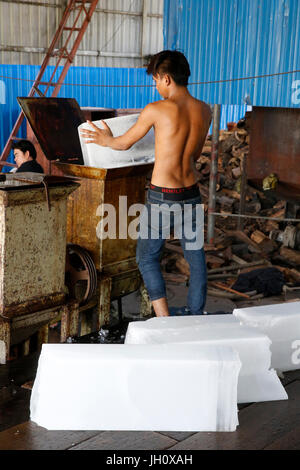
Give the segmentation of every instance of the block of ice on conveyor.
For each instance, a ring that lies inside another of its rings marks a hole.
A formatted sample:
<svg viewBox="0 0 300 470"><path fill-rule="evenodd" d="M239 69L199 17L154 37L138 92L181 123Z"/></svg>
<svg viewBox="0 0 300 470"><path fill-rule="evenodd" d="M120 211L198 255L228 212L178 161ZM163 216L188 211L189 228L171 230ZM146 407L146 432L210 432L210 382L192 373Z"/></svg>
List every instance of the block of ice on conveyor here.
<svg viewBox="0 0 300 470"><path fill-rule="evenodd" d="M157 431L234 431L238 423L237 414L237 384L240 362L238 355L231 347L217 346L209 347L196 344L167 345L44 344L39 360L37 373L32 392L30 407L32 421L50 430L134 430Z"/></svg>
<svg viewBox="0 0 300 470"><path fill-rule="evenodd" d="M264 333L271 339L272 343L271 347L272 357L271 367L279 371L284 371L300 369L300 302L285 302L285 303L263 306L257 306L246 308L235 309L233 312L234 315L242 324L257 328L260 331Z"/></svg>
<svg viewBox="0 0 300 470"><path fill-rule="evenodd" d="M79 135L84 163L87 166L98 168L114 168L126 166L130 166L144 164L154 162L154 153L155 149L154 140L154 132L153 128L139 141L128 150L124 151L119 151L111 149L108 147L103 147L96 144L86 144L79 131L84 128L92 130L94 129L87 123L83 123L78 128ZM109 126L112 132L115 137L122 135L130 128L134 125L140 114L132 114L134 115L123 116L104 120ZM94 121L93 123L98 127L103 128L101 121Z"/></svg>
<svg viewBox="0 0 300 470"><path fill-rule="evenodd" d="M253 328L241 325L234 316L225 314L226 315L208 315L185 317L155 317L145 321L130 322L128 328L125 339L125 344L144 344L191 343L212 346L232 346L238 353L242 364L238 384L238 403L278 400L286 399L287 395L275 371L270 369L271 361L270 340L267 335Z"/></svg>

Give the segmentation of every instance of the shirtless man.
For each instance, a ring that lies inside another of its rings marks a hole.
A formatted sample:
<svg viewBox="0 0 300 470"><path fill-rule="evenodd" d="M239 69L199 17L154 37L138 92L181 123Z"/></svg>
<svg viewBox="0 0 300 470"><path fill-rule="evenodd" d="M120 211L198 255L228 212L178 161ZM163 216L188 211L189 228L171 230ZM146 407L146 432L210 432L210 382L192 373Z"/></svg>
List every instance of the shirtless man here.
<svg viewBox="0 0 300 470"><path fill-rule="evenodd" d="M113 136L107 124L103 121L103 131L89 121L94 131L85 130L81 132L87 143L95 143L117 150L126 150L146 135L153 125L155 133L155 162L150 186L147 197L147 209L154 204L166 204L170 206L175 202L180 205L191 203L194 211L196 204L201 204L201 198L197 184L195 162L201 153L211 121L211 109L207 104L192 97L187 88L190 71L189 65L184 55L178 51L162 51L152 57L147 69L147 73L152 76L156 83L156 87L163 100L149 104L144 108L135 124L124 135L117 137ZM161 227L158 227L158 239L138 240L137 251L137 261L154 309L157 316L169 316L164 280L160 271L159 260L164 241L161 235ZM206 267L204 249L193 250L188 252L185 245L187 241L184 237L180 241L184 251L184 255L190 265L190 279L187 308L180 312L186 314L202 314L206 298Z"/></svg>

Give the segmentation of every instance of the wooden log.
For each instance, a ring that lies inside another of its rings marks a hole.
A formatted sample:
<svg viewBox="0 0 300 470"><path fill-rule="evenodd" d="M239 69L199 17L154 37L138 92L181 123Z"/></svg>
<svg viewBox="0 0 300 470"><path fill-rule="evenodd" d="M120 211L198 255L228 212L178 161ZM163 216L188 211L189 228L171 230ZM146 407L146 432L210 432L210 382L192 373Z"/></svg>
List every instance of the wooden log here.
<svg viewBox="0 0 300 470"><path fill-rule="evenodd" d="M227 286L218 282L211 282L212 285L226 291L237 295L244 298L249 299L250 297L249 295L245 294L230 288Z"/></svg>
<svg viewBox="0 0 300 470"><path fill-rule="evenodd" d="M226 234L233 237L238 239L248 244L248 246L251 246L254 251L255 252L260 253L263 251L262 250L259 245L248 237L244 232L237 230L226 230Z"/></svg>
<svg viewBox="0 0 300 470"><path fill-rule="evenodd" d="M224 298L235 300L240 300L240 298L238 295L231 293L208 287L207 292L207 294L212 296Z"/></svg>
<svg viewBox="0 0 300 470"><path fill-rule="evenodd" d="M267 266L263 264L258 264L257 266L247 267L241 267L240 274L242 274L250 272L257 269L264 269L272 266L270 262L268 266Z"/></svg>
<svg viewBox="0 0 300 470"><path fill-rule="evenodd" d="M258 230L255 230L251 235L250 237L254 242L258 244L261 249L266 253L270 253L276 249L278 248L277 243L269 238L262 232Z"/></svg>
<svg viewBox="0 0 300 470"><path fill-rule="evenodd" d="M188 276L186 275L175 273L165 273L164 271L163 276L163 278L167 281L178 283L186 283L187 279L188 281Z"/></svg>
<svg viewBox="0 0 300 470"><path fill-rule="evenodd" d="M233 265L220 268L212 269L208 271L208 274L214 274L221 273L227 271L241 270L241 265L237 264L233 264ZM244 265L243 269L246 268L255 267L259 265L271 265L271 263L267 260L258 260L260 261L256 261L252 262L246 264L248 265Z"/></svg>
<svg viewBox="0 0 300 470"><path fill-rule="evenodd" d="M183 274L189 277L190 277L190 270L188 262L187 262L183 256L178 255L178 257L176 260L175 264L178 270Z"/></svg>
<svg viewBox="0 0 300 470"><path fill-rule="evenodd" d="M236 178L237 178L241 176L241 170L240 166L237 167L232 169L232 173L235 179Z"/></svg>
<svg viewBox="0 0 300 470"><path fill-rule="evenodd" d="M203 148L202 147L202 152L200 153L205 154L207 154L205 153L211 154L211 147L212 149L211 145L209 146L205 144Z"/></svg>
<svg viewBox="0 0 300 470"><path fill-rule="evenodd" d="M220 153L223 153L230 152L233 146L237 146L242 144L241 143L235 136L234 133L230 133L232 134L229 136L224 140L219 141L219 149Z"/></svg>
<svg viewBox="0 0 300 470"><path fill-rule="evenodd" d="M207 253L206 254L206 262L210 264L213 264L221 266L222 265L225 263L224 259L222 259L214 255Z"/></svg>
<svg viewBox="0 0 300 470"><path fill-rule="evenodd" d="M225 195L234 199L240 200L240 194L236 191L230 189L224 188L223 187L221 192ZM249 196L248 199L249 201Z"/></svg>
<svg viewBox="0 0 300 470"><path fill-rule="evenodd" d="M241 258L234 254L232 254L231 257L232 260L239 264L244 266L247 265L247 262Z"/></svg>
<svg viewBox="0 0 300 470"><path fill-rule="evenodd" d="M279 223L275 221L269 220L267 220L265 225L265 229L268 233L269 232L273 230L278 230L279 228Z"/></svg>
<svg viewBox="0 0 300 470"><path fill-rule="evenodd" d="M183 250L181 246L173 243L167 242L165 242L164 248L173 252L181 254L183 257Z"/></svg>
<svg viewBox="0 0 300 470"><path fill-rule="evenodd" d="M293 264L297 266L300 266L300 251L290 249L283 246L282 246L280 250L280 254L282 257L286 259Z"/></svg>
<svg viewBox="0 0 300 470"><path fill-rule="evenodd" d="M271 218L284 218L285 212L285 208L284 208L282 209L281 209L270 215Z"/></svg>

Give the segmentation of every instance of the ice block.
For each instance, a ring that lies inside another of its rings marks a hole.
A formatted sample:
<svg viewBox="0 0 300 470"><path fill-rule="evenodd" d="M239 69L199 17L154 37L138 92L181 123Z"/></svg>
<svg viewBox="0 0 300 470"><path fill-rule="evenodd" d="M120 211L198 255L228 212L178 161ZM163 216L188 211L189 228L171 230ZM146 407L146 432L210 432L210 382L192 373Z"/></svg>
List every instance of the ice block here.
<svg viewBox="0 0 300 470"><path fill-rule="evenodd" d="M50 430L133 430L156 431L234 431L238 423L237 412L237 384L240 365L238 354L229 346L209 346L194 344L126 345L110 344L43 344L36 377L32 391L30 407L32 421Z"/></svg>
<svg viewBox="0 0 300 470"><path fill-rule="evenodd" d="M87 166L98 168L114 168L126 166L130 166L150 163L154 162L155 157L154 156L155 147L154 132L153 128L139 141L134 144L129 150L121 151L114 150L108 147L103 147L97 144L86 144L80 133L80 129L87 129L94 130L88 123L83 123L78 128L79 135L84 163ZM129 130L136 122L140 114L133 114L104 120L108 125L113 133L114 137L120 136ZM103 128L101 121L94 121L93 123L98 127Z"/></svg>
<svg viewBox="0 0 300 470"><path fill-rule="evenodd" d="M213 346L232 346L238 353L242 364L239 376L238 387L238 403L286 399L287 395L281 383L274 370L270 370L271 362L271 353L270 349L271 341L267 335L254 328L242 325L231 315L205 315L194 317L166 317L160 318L156 317L146 321L129 322L124 344L155 344L186 343Z"/></svg>
<svg viewBox="0 0 300 470"><path fill-rule="evenodd" d="M272 357L271 366L278 371L286 371L300 369L300 302L285 302L285 303L236 309L233 312L234 316L243 324L253 327L267 335L271 339L272 343L271 347Z"/></svg>

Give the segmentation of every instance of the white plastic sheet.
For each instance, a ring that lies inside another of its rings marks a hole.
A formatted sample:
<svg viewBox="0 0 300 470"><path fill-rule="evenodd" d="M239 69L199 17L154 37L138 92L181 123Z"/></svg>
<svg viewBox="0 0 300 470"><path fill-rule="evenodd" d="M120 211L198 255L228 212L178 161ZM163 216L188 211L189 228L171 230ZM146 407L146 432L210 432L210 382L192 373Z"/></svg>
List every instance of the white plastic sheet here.
<svg viewBox="0 0 300 470"><path fill-rule="evenodd" d="M241 325L233 315L205 315L201 316L153 318L143 322L139 321L129 323L125 340L125 344L144 344L191 343L213 347L222 346L232 346L238 353L242 364L239 376L238 387L238 403L288 399L287 395L281 383L274 370L270 372L271 360L271 353L270 349L271 341L267 335L253 328Z"/></svg>
<svg viewBox="0 0 300 470"><path fill-rule="evenodd" d="M171 431L234 431L238 423L237 414L237 384L240 362L237 353L230 347L208 347L195 344L131 345L43 344L31 397L31 420L50 430L126 430Z"/></svg>
<svg viewBox="0 0 300 470"><path fill-rule="evenodd" d="M134 144L129 150L123 151L114 150L108 147L103 147L92 143L86 144L80 133L81 129L95 130L87 123L83 123L78 128L79 135L84 163L87 166L98 168L114 168L126 166L130 166L150 163L154 162L155 148L155 141L153 128L139 141ZM109 126L115 138L122 135L135 124L140 114L132 114L134 115L123 116L107 119L103 119ZM93 122L98 128L103 128L101 121L95 121Z"/></svg>
<svg viewBox="0 0 300 470"><path fill-rule="evenodd" d="M272 357L271 367L279 371L286 371L300 369L300 302L287 302L278 304L237 309L233 310L233 315L244 325L250 326L267 335L271 339L272 343L271 347Z"/></svg>

